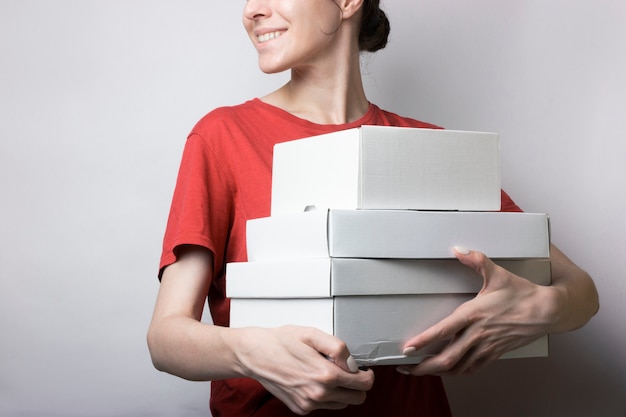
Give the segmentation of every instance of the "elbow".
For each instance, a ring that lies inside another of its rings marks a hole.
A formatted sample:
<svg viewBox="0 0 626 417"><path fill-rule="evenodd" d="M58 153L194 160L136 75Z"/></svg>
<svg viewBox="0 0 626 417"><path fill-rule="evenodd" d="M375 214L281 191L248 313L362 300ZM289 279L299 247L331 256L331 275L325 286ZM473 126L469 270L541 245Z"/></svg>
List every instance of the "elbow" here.
<svg viewBox="0 0 626 417"><path fill-rule="evenodd" d="M570 270L567 275L561 275L553 287L560 295L555 298L553 328L551 333L558 333L576 330L585 326L599 311L600 305L598 292L594 282L590 275L578 267L574 270Z"/></svg>
<svg viewBox="0 0 626 417"><path fill-rule="evenodd" d="M575 328L580 328L584 326L598 313L600 306L599 295L594 281L588 273L584 272L584 282L586 282L582 296L578 304L578 308L580 312L580 321Z"/></svg>
<svg viewBox="0 0 626 417"><path fill-rule="evenodd" d="M147 333L146 338L148 349L153 366L159 371L166 372L165 365L161 351L161 342L158 336L158 331L156 330L154 325L151 325Z"/></svg>
<svg viewBox="0 0 626 417"><path fill-rule="evenodd" d="M597 288L593 279L587 271L581 270L580 281L582 283L581 287L583 290L582 294L583 298L583 305L581 306L587 314L587 321L591 320L592 317L596 315L599 310L600 306L599 295Z"/></svg>

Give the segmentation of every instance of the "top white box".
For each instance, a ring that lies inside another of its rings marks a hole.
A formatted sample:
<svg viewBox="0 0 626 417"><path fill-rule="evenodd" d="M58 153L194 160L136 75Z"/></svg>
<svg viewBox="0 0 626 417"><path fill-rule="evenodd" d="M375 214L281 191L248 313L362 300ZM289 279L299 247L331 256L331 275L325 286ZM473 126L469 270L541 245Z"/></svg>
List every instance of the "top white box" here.
<svg viewBox="0 0 626 417"><path fill-rule="evenodd" d="M314 206L318 209L398 209L431 210L494 211L500 210L500 179L499 136L493 133L399 127L363 126L357 128L281 143L274 146L271 209L271 215L302 211L308 206Z"/></svg>

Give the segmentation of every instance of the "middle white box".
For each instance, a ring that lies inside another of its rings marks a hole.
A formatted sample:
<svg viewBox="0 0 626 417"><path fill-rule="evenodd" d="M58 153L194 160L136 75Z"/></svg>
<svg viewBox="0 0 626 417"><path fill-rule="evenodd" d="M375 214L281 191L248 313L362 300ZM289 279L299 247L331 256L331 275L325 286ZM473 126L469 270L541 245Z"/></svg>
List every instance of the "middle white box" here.
<svg viewBox="0 0 626 417"><path fill-rule="evenodd" d="M247 221L247 251L249 261L289 260L322 257L355 258L441 259L454 258L454 246L461 246L482 252L491 258L509 259L530 258L548 258L550 254L549 219L547 214L533 213L418 211L404 210L337 210L331 209L267 217Z"/></svg>
<svg viewBox="0 0 626 417"><path fill-rule="evenodd" d="M341 296L404 294L455 294L478 293L482 287L483 279L476 271L464 265L458 259L380 259L334 258L319 258L277 261L243 262L228 263L226 267L226 290L228 298L323 298ZM523 277L538 285L549 285L551 281L550 259L546 258L494 260L496 264L519 276Z"/></svg>
<svg viewBox="0 0 626 417"><path fill-rule="evenodd" d="M352 209L409 209L432 210L493 211L500 210L500 179L499 136L495 133L400 127L363 126L361 127L277 144L274 148L271 205L271 215L303 211L306 207Z"/></svg>

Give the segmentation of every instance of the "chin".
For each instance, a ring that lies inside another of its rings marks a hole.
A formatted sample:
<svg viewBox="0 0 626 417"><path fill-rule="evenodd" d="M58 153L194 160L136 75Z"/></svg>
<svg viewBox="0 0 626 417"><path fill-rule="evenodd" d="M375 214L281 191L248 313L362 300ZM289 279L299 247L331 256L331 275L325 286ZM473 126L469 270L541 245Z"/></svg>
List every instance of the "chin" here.
<svg viewBox="0 0 626 417"><path fill-rule="evenodd" d="M288 70L290 68L281 67L267 66L259 65L259 68L263 73L268 74L276 74L284 72Z"/></svg>
<svg viewBox="0 0 626 417"><path fill-rule="evenodd" d="M258 62L258 66L261 71L266 74L276 74L281 73L290 69L291 69L291 66L286 64L286 63L279 60L259 59Z"/></svg>

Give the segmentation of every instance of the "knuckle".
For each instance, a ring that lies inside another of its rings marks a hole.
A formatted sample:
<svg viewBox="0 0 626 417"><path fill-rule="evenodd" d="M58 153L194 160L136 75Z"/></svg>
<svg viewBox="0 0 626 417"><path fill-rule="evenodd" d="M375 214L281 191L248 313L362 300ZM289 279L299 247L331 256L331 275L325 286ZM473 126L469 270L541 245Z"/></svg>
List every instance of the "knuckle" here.
<svg viewBox="0 0 626 417"><path fill-rule="evenodd" d="M301 330L303 335L305 338L306 339L313 339L315 336L317 332L317 329L309 327L303 327Z"/></svg>
<svg viewBox="0 0 626 417"><path fill-rule="evenodd" d="M489 260L489 259L486 255L481 252L475 252L474 255L474 267L477 272L481 274L486 270Z"/></svg>
<svg viewBox="0 0 626 417"><path fill-rule="evenodd" d="M473 252L475 253L476 261L480 264L484 264L486 263L488 259L486 255L484 253L480 252Z"/></svg>
<svg viewBox="0 0 626 417"><path fill-rule="evenodd" d="M480 321L483 319L483 313L473 299L462 305L462 310L460 310L459 319L462 325L463 330L464 329L471 326L471 325Z"/></svg>
<svg viewBox="0 0 626 417"><path fill-rule="evenodd" d="M340 339L336 338L334 340L330 346L330 348L336 357L340 356L343 352L347 352L347 346L345 342Z"/></svg>
<svg viewBox="0 0 626 417"><path fill-rule="evenodd" d="M325 369L320 369L316 375L315 378L316 381L323 386L332 386L336 383L337 377L336 373L327 367L323 368Z"/></svg>
<svg viewBox="0 0 626 417"><path fill-rule="evenodd" d="M321 402L325 401L327 395L327 391L325 387L316 384L309 390L306 401L303 402L302 408L309 410L314 410L315 404Z"/></svg>
<svg viewBox="0 0 626 417"><path fill-rule="evenodd" d="M307 415L311 413L315 408L312 402L303 400L298 403L298 407L294 412L299 415Z"/></svg>
<svg viewBox="0 0 626 417"><path fill-rule="evenodd" d="M455 366L459 362L455 359L450 357L451 358L446 358L441 361L441 368L448 371L453 370Z"/></svg>
<svg viewBox="0 0 626 417"><path fill-rule="evenodd" d="M450 336L450 332L447 327L439 327L441 328L437 329L437 337L440 339L446 339Z"/></svg>

